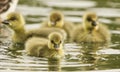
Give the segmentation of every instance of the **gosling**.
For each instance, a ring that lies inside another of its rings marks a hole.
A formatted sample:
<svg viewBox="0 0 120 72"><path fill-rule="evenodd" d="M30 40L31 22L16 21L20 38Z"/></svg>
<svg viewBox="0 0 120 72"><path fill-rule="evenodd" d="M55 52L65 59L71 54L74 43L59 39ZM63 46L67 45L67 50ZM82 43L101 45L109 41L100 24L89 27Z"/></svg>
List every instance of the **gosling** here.
<svg viewBox="0 0 120 72"><path fill-rule="evenodd" d="M105 25L101 24L97 21L98 17L97 17L96 13L92 12L87 12L89 13L85 13L83 17L83 24L78 27L76 27L75 31L74 29L72 36L73 34L72 39L72 41L75 42L79 43L83 42L87 42L100 43L98 42L102 43L100 42L105 43L106 43L110 42L111 38L110 33L108 30L108 29Z"/></svg>
<svg viewBox="0 0 120 72"><path fill-rule="evenodd" d="M57 58L62 58L64 55L63 46L63 42L64 40L61 34L57 32L53 32L49 34L48 39L44 38L37 37L33 37L27 40L26 45L25 43L25 48L27 55L41 57L52 58L59 59Z"/></svg>
<svg viewBox="0 0 120 72"><path fill-rule="evenodd" d="M65 21L64 19L64 15L59 11L54 11L52 12L51 12L48 18L48 21L44 22L43 23L41 27L53 27L60 28L64 30L65 30L65 31L67 34L68 41L71 37L71 32L74 28L74 26L72 22Z"/></svg>
<svg viewBox="0 0 120 72"><path fill-rule="evenodd" d="M10 28L11 28L13 32L12 36L12 40L13 46L17 46L21 45L19 46L24 45L24 43L26 39L26 32L24 26L25 22L23 17L20 13L16 12L12 12L7 15L7 19L2 22L2 23L6 25Z"/></svg>

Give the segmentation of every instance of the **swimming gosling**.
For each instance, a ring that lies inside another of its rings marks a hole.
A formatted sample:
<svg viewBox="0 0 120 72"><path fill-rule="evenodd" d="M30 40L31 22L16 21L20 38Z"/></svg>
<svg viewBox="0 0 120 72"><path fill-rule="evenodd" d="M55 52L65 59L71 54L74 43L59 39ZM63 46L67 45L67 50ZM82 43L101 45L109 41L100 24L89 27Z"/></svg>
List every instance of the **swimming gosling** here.
<svg viewBox="0 0 120 72"><path fill-rule="evenodd" d="M53 58L60 58L64 56L63 46L63 42L64 40L61 34L56 32L54 32L50 33L50 35L48 37L48 39L44 38L37 37L33 37L27 40L26 45L25 43L25 48L27 55L40 57Z"/></svg>
<svg viewBox="0 0 120 72"><path fill-rule="evenodd" d="M89 13L85 13L83 17L83 24L78 27L74 28L76 29L74 30L72 36L73 34L72 39L72 41L79 43L84 42L95 42L93 43L99 42L97 43L101 42L103 43L104 41L105 43L108 42L106 43L110 42L111 38L110 33L108 30L108 28L104 25L98 22L98 18L96 14L97 13L91 12L87 12Z"/></svg>
<svg viewBox="0 0 120 72"><path fill-rule="evenodd" d="M6 25L10 28L11 28L13 32L12 37L12 41L13 45L17 46L22 45L24 45L24 43L26 39L26 32L24 26L25 22L23 17L20 13L16 12L12 12L7 15L7 19L2 22L2 23Z"/></svg>
<svg viewBox="0 0 120 72"><path fill-rule="evenodd" d="M64 15L59 11L52 11L48 17L48 21L45 21L42 25L41 27L53 27L60 28L64 30L65 30L65 31L67 34L68 41L71 37L71 32L74 28L74 26L72 22L65 21L64 19Z"/></svg>

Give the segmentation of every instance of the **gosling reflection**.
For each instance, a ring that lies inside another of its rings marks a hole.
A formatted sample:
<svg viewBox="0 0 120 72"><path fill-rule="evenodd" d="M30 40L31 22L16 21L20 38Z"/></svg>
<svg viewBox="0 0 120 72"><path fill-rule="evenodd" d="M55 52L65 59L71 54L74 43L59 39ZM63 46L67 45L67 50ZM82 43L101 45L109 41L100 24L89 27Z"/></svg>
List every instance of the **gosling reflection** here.
<svg viewBox="0 0 120 72"><path fill-rule="evenodd" d="M12 58L18 58L23 55L23 50L18 50L20 49L16 50L18 49L14 50L12 50L8 48L7 49L6 54Z"/></svg>
<svg viewBox="0 0 120 72"><path fill-rule="evenodd" d="M56 72L61 72L61 67L60 62L61 64L61 59L49 58L48 61L48 68L49 72L58 71Z"/></svg>
<svg viewBox="0 0 120 72"><path fill-rule="evenodd" d="M97 44L93 44L89 43L91 44L82 44L82 48L81 51L83 55L82 54L82 59L83 61L81 62L86 63L94 63L95 59L96 61L97 55L96 53L98 49L98 45Z"/></svg>
<svg viewBox="0 0 120 72"><path fill-rule="evenodd" d="M103 48L108 46L101 44L103 43L90 43L88 44L87 42L86 44L82 44L82 46L81 50L80 50L82 54L81 58L81 62L84 64L90 64L92 65L88 67L84 67L84 70L95 70L97 69L97 65L101 57L98 53L97 55L98 50L102 49ZM87 68L88 69L86 69L86 68Z"/></svg>

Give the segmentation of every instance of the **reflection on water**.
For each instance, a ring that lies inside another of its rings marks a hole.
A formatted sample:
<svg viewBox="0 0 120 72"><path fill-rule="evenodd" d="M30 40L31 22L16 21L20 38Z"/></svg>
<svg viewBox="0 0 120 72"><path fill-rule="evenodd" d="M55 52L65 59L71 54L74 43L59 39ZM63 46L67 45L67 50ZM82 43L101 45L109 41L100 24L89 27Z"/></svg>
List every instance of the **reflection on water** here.
<svg viewBox="0 0 120 72"><path fill-rule="evenodd" d="M93 65L88 68L84 68L84 70L97 70L98 69L97 66L99 64L96 64L100 62L98 61L102 58L101 55L96 51L100 51L98 50L103 49L107 47L106 45L99 43L93 43L95 44L91 43L93 44L86 44L82 45L82 49L80 50L82 53L81 59L82 63L87 64L85 63L91 64Z"/></svg>
<svg viewBox="0 0 120 72"><path fill-rule="evenodd" d="M0 42L0 72L33 72L56 71L80 71L87 71L94 72L98 71L103 72L119 72L120 70L120 45L120 20L120 1L118 0L84 0L86 1L80 0L55 0L30 0L32 1L26 0L20 0L17 10L18 11L22 12L25 17L27 24L31 24L26 26L27 29L34 28L38 27L43 20L45 20L50 11L56 9L63 11L66 20L71 21L77 24L82 22L82 17L83 13L87 10L91 10L97 12L97 13L99 17L99 21L107 25L110 29L112 36L112 42L107 46L103 44L83 44L69 43L65 43L64 47L65 51L65 56L63 59L59 60L50 59L35 57L28 56L25 54L25 50L13 50L15 51L8 50L8 46L12 43L11 42L10 40L5 38L6 39L0 38L0 40L3 42Z"/></svg>
<svg viewBox="0 0 120 72"><path fill-rule="evenodd" d="M59 59L48 59L48 67L49 71L61 71L61 67L60 64L61 60Z"/></svg>

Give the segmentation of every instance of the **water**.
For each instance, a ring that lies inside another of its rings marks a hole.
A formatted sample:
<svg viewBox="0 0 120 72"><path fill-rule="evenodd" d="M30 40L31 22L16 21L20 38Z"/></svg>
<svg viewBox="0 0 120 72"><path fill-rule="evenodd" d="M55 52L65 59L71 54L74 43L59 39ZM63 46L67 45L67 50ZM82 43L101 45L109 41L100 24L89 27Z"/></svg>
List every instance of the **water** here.
<svg viewBox="0 0 120 72"><path fill-rule="evenodd" d="M120 1L118 0L73 0L28 0L20 0L16 10L22 12L25 17L27 24L31 24L26 26L28 27L26 28L34 28L38 27L43 20L45 20L50 11L54 10L55 9L63 11L66 20L71 21L77 24L82 22L82 17L83 13L87 10L89 10L97 12L99 19L100 22L106 24L110 29L110 31L112 35L112 40L111 45L110 43L108 47L101 45L95 44L85 45L81 45L74 43L67 43L64 45L65 51L65 57L59 62L54 62L48 63L48 59L44 58L34 57L28 56L26 55L24 50L12 51L7 50L10 43L11 42L7 39L2 39L4 40L0 47L0 72L41 72L48 71L51 69L57 69L62 72L72 71L85 72L120 72L120 47Z"/></svg>

